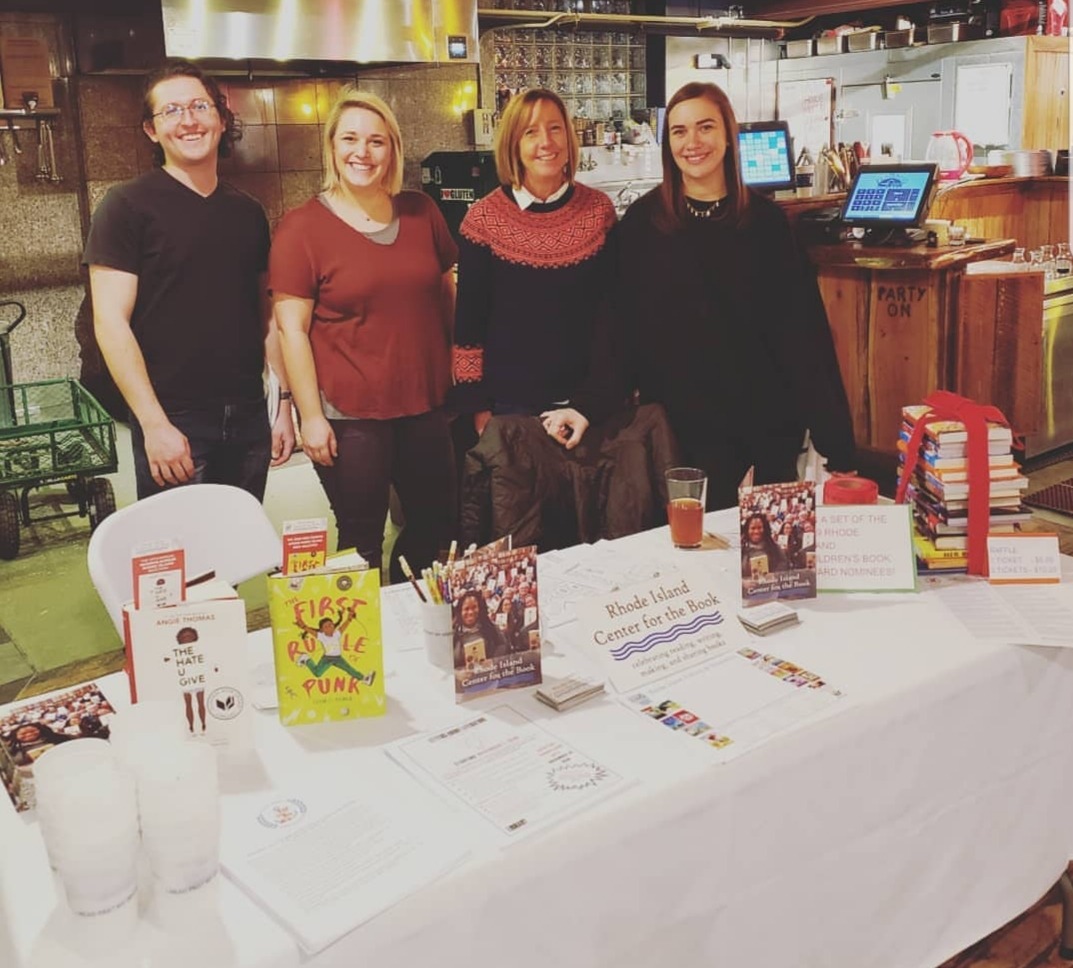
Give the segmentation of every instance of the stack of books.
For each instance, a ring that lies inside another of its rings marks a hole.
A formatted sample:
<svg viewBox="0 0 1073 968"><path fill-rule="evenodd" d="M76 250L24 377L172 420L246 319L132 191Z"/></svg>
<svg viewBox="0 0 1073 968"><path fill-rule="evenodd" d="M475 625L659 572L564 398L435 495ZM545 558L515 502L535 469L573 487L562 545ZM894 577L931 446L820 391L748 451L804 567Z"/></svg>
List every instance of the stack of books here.
<svg viewBox="0 0 1073 968"><path fill-rule="evenodd" d="M920 573L960 573L968 570L968 497L967 430L962 422L950 420L930 422L924 435L907 494L912 503L915 523L914 545ZM1012 455L1012 433L1009 427L988 423L989 494L989 533L1008 533L1018 530L1032 515L1022 503L1022 495L1029 482ZM902 409L903 422L899 437L899 475L907 457L907 446L917 420L926 414L927 406L907 406Z"/></svg>

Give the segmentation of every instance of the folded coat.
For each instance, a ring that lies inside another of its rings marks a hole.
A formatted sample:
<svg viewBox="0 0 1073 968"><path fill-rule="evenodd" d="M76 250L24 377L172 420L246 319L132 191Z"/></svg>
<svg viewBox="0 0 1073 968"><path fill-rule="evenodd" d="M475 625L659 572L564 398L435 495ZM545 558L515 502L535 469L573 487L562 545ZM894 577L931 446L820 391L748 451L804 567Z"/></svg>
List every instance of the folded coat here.
<svg viewBox="0 0 1073 968"><path fill-rule="evenodd" d="M535 544L543 551L596 540L617 538L663 524L666 520L665 470L677 463L677 446L663 407L655 403L621 410L598 425L590 427L579 445L569 452L546 433L538 416L500 416L491 418L477 444L466 455L462 487L461 534L464 541L481 544L510 533L516 546Z"/></svg>

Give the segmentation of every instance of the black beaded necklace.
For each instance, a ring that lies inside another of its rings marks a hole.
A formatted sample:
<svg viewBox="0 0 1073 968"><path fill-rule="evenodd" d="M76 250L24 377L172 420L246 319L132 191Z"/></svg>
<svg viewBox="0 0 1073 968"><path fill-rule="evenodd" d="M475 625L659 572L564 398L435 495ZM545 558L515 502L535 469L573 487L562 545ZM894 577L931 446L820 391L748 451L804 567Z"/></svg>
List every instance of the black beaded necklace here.
<svg viewBox="0 0 1073 968"><path fill-rule="evenodd" d="M687 196L683 196L686 208L690 215L697 219L708 219L719 213L722 208L726 198L722 198L709 201L703 201L691 199Z"/></svg>

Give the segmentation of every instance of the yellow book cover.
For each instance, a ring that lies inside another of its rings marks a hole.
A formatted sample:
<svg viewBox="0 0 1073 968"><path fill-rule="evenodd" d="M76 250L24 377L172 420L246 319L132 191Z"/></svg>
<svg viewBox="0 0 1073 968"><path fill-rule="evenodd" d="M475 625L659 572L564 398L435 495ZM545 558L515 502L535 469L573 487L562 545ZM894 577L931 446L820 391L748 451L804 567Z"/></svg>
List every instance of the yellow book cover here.
<svg viewBox="0 0 1073 968"><path fill-rule="evenodd" d="M379 570L373 569L347 569L300 575L274 575L269 577L269 599L280 722L287 726L381 716L386 710L383 676Z"/></svg>

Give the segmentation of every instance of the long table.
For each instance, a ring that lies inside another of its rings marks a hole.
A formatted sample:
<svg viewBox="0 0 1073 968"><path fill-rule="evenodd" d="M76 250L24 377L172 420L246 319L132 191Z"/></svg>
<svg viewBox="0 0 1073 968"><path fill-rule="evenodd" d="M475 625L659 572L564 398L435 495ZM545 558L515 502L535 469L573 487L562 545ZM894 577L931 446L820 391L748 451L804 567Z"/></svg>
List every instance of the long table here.
<svg viewBox="0 0 1073 968"><path fill-rule="evenodd" d="M358 772L393 741L505 702L636 782L594 808L498 853L483 855L358 928L311 959L303 958L290 936L226 879L166 910L151 909L122 950L108 950L108 965L198 964L210 968L454 965L527 968L551 964L627 968L684 959L707 965L932 968L1018 914L1045 893L1064 870L1073 846L1073 650L975 642L928 589L916 593L831 595L800 605L801 625L755 641L758 647L821 673L847 693L837 710L725 764L705 763L688 744L605 696L562 714L545 708L523 690L455 708L449 678L426 663L424 653L386 644L388 715L375 721L284 729L270 712L257 714L256 743L265 782L282 782L298 768ZM94 965L91 945L79 949L65 935L70 925L35 826L15 817L5 803L0 812L0 963L52 967ZM549 668L567 667L581 648L577 626L563 625L549 634ZM623 560L665 549L665 528L618 542ZM682 560L736 573L737 551L681 552ZM707 518L707 527L730 534L733 514L721 511ZM126 682L119 676L99 680L109 696L124 699ZM265 654L266 633L254 633L250 649Z"/></svg>

